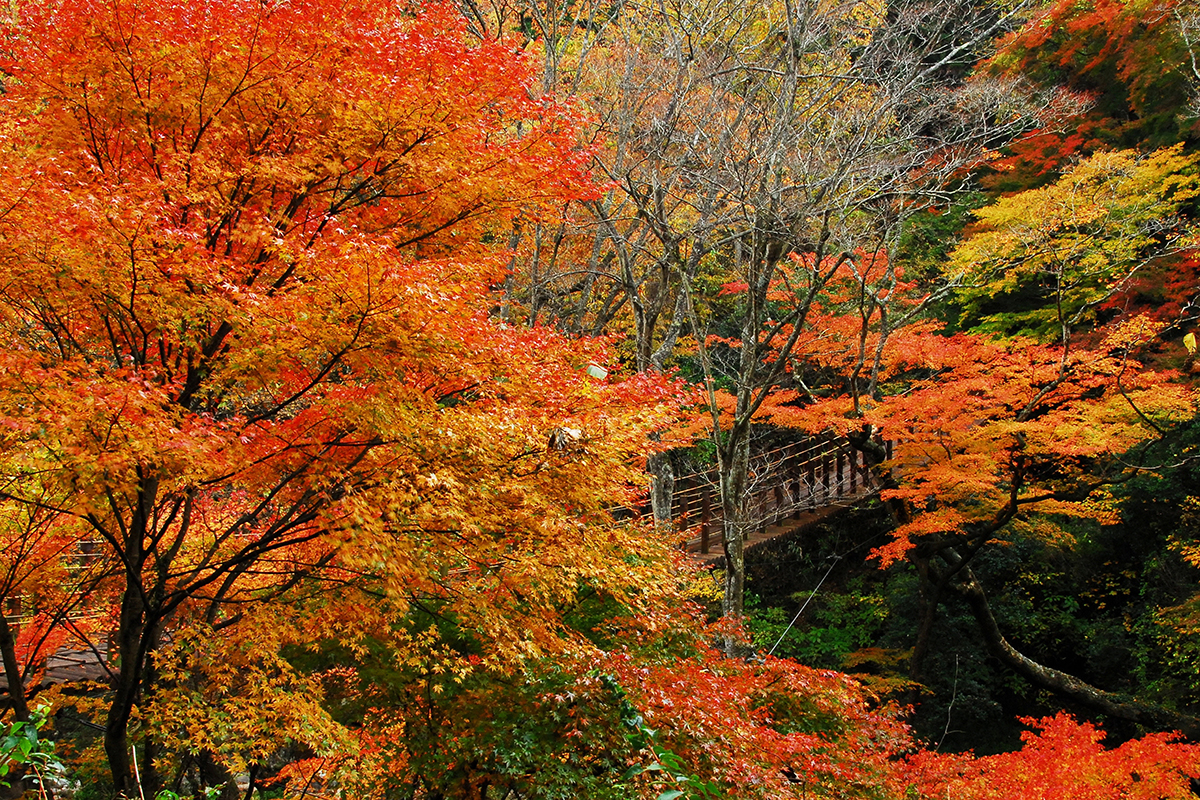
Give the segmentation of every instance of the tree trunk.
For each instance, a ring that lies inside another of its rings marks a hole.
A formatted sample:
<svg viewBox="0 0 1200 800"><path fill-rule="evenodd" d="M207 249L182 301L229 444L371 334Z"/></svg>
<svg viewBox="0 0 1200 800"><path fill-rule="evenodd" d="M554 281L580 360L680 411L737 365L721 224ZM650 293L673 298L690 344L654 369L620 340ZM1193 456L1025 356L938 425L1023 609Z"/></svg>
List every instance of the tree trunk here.
<svg viewBox="0 0 1200 800"><path fill-rule="evenodd" d="M1128 696L1099 689L1067 673L1039 664L1016 650L1003 636L993 615L984 590L969 567L963 570L964 580L957 584L952 584L952 588L967 601L980 628L990 653L997 659L1032 683L1104 714L1135 723L1155 731L1178 730L1193 741L1200 739L1200 719L1159 706L1142 702Z"/></svg>
<svg viewBox="0 0 1200 800"><path fill-rule="evenodd" d="M744 535L751 522L748 518L745 498L749 467L749 437L732 435L730 447L721 457L719 484L723 514L723 545L725 556L725 581L722 611L725 616L740 618L744 612L744 586L745 578L744 555L745 546ZM727 650L733 646L727 643Z"/></svg>
<svg viewBox="0 0 1200 800"><path fill-rule="evenodd" d="M724 616L740 619L744 613L745 576L744 549L745 536L754 522L750 517L748 495L752 406L756 385L755 372L758 367L757 334L759 326L759 317L751 290L752 309L743 326L739 362L739 380L735 418L724 449L720 449L720 488L724 515L723 538L726 560L725 590L723 601ZM725 649L732 656L733 643L727 640Z"/></svg>
<svg viewBox="0 0 1200 800"><path fill-rule="evenodd" d="M113 694L105 727L104 744L116 793L132 797L140 796L142 789L151 796L158 787L140 786L134 774L134 766L128 729L133 709L138 703L143 683L143 674L152 634L145 621L145 610L138 587L128 587L123 596L116 644L119 662Z"/></svg>
<svg viewBox="0 0 1200 800"><path fill-rule="evenodd" d="M205 750L199 756L198 763L201 779L206 788L215 789L219 787L219 792L215 792L206 796L211 797L215 794L215 800L238 800L240 794L235 777L229 770L218 762L212 752Z"/></svg>
<svg viewBox="0 0 1200 800"><path fill-rule="evenodd" d="M868 424L864 424L860 429L847 432L847 439L853 448L863 453L864 457L864 467L871 472L877 472L878 465L887 460L885 448L881 442L875 440L876 429Z"/></svg>
<svg viewBox="0 0 1200 800"><path fill-rule="evenodd" d="M933 629L942 596L943 585L931 579L928 558L915 559L919 577L919 586L921 613L918 629L917 638L909 664L909 678L917 682L921 682L923 662L929 649Z"/></svg>
<svg viewBox="0 0 1200 800"><path fill-rule="evenodd" d="M10 701L16 721L26 722L30 719L29 710L24 691L24 682L22 672L16 656L15 645L15 636L5 614L0 613L0 656L3 660L5 676L7 682Z"/></svg>
<svg viewBox="0 0 1200 800"><path fill-rule="evenodd" d="M660 529L667 529L674 522L673 507L673 501L675 474L668 453L651 453L647 461L647 471L651 474L650 487L650 496L651 506L655 522Z"/></svg>

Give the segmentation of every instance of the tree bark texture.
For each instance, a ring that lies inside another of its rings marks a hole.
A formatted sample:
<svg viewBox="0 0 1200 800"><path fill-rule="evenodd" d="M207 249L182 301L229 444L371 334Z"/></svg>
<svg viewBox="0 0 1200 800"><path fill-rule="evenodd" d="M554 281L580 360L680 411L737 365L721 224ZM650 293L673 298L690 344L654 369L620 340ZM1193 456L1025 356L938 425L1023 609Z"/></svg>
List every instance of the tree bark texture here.
<svg viewBox="0 0 1200 800"><path fill-rule="evenodd" d="M745 543L744 536L748 525L752 524L746 506L746 487L748 479L750 442L748 436L740 436L731 443L730 449L722 453L719 478L723 518L723 547L725 555L725 582L722 609L725 616L740 617L744 614L744 588L745 576L744 559Z"/></svg>
<svg viewBox="0 0 1200 800"><path fill-rule="evenodd" d="M991 610L986 594L970 569L963 569L964 581L952 585L955 591L966 600L979 626L991 655L1032 683L1101 713L1137 724L1156 731L1177 730L1193 741L1200 739L1200 719L1159 706L1142 702L1128 696L1099 689L1067 673L1039 664L1018 651L1004 637Z"/></svg>
<svg viewBox="0 0 1200 800"><path fill-rule="evenodd" d="M14 720L24 722L30 719L29 710L24 691L24 678L19 664L16 657L15 640L15 635L6 617L0 612L0 656L3 660L5 676L7 683L10 702L14 712Z"/></svg>
<svg viewBox="0 0 1200 800"><path fill-rule="evenodd" d="M650 495L651 507L656 524L662 529L667 529L674 523L673 503L675 476L669 455L665 453L652 453L647 460L647 470L650 474Z"/></svg>

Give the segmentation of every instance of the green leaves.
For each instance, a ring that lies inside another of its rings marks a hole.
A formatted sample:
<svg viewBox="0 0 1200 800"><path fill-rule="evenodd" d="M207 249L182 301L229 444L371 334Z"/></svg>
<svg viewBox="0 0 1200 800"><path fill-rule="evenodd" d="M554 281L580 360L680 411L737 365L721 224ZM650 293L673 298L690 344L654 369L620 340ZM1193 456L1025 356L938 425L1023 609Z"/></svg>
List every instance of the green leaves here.
<svg viewBox="0 0 1200 800"><path fill-rule="evenodd" d="M1132 151L1096 154L1067 171L1055 184L1004 198L976 212L983 229L955 249L945 270L948 278L963 283L957 294L963 324L977 330L1055 340L1068 336L1072 329L1096 322L1098 309L1124 289L1135 274L1152 262L1175 255L1195 242L1196 226L1182 215L1200 194L1199 156L1184 154L1178 145L1143 157Z"/></svg>
<svg viewBox="0 0 1200 800"><path fill-rule="evenodd" d="M7 778L12 774L27 770L33 772L39 784L48 772L63 773L65 769L55 756L53 743L39 736L39 731L48 718L48 707L43 706L31 712L31 721L21 721L10 723L7 732L0 741L0 785L7 787L11 785Z"/></svg>
<svg viewBox="0 0 1200 800"><path fill-rule="evenodd" d="M638 715L626 721L631 724L637 729L630 736L631 741L642 749L651 753L654 760L647 764L635 764L623 775L623 780L629 780L640 775L648 775L656 788L677 786L682 788L665 788L655 800L675 800L679 798L702 800L721 800L724 796L720 786L714 781L707 781L694 774L682 757L657 741L657 730L648 727L640 720L642 716Z"/></svg>

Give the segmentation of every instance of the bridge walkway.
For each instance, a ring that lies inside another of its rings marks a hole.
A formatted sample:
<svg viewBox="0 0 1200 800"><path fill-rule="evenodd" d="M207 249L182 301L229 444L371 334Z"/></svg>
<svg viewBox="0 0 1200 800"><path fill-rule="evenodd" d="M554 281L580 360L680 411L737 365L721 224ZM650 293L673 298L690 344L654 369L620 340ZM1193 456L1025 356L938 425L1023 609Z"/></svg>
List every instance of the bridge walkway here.
<svg viewBox="0 0 1200 800"><path fill-rule="evenodd" d="M758 454L750 458L751 486L750 490L751 528L743 535L748 548L813 523L877 491L873 477L860 451L853 448L845 438L824 434ZM706 562L722 557L723 512L720 502L716 469L676 477L673 510L680 531L686 534L685 549ZM891 458L891 442L881 441L886 456Z"/></svg>

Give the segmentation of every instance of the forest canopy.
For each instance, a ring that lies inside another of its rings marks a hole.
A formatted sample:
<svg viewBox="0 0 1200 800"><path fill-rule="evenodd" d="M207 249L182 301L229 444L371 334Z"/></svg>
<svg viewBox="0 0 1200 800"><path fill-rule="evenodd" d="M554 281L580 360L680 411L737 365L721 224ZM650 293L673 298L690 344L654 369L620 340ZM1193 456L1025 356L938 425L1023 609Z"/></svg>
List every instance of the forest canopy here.
<svg viewBox="0 0 1200 800"><path fill-rule="evenodd" d="M87 797L602 798L1188 797L1200 771L1196 346L1200 253L1196 123L1200 19L1173 0L1111 0L1085 13L1076 4L966 0L751 4L706 0L660 4L203 0L194 2L15 0L0 21L0 636L6 697L0 778L33 791ZM860 503L755 551L746 542L794 485L761 466L773 447L835 441L868 488ZM719 568L688 555L696 523L674 494L677 477L709 481ZM943 742L972 718L1022 734Z"/></svg>

